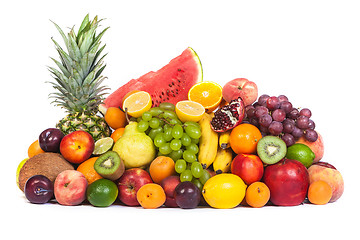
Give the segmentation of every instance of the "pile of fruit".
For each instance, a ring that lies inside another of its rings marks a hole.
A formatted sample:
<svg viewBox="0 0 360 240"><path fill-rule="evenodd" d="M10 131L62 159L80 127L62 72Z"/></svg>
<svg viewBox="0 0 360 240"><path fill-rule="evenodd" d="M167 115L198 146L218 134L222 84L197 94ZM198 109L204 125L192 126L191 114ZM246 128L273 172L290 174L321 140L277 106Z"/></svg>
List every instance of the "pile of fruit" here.
<svg viewBox="0 0 360 240"><path fill-rule="evenodd" d="M76 33L73 27L67 35L54 23L65 43L65 50L53 39L61 61L52 58L58 68L48 67L54 78L53 86L56 91L50 95L54 104L67 110L68 115L57 123L55 128L46 128L28 148L28 157L20 163L16 173L17 184L31 203L44 203L55 201L62 205L77 205L87 203L97 207L107 207L117 202L127 206L140 206L144 208L177 207L188 209L204 206L216 208L232 208L240 206L262 207L266 205L293 206L308 202L315 204L324 204L335 201L341 197L344 189L343 179L339 171L329 163L320 161L324 153L323 137L316 131L310 108L296 109L285 95L273 96L264 94L258 97L258 89L256 84L244 78L238 78L227 82L224 86L202 79L202 68L199 58L193 49L189 48L158 71L148 73L125 84L104 99L104 91L109 89L101 84L105 78L101 75L105 67L103 60L106 55L101 55L105 45L101 45L101 39L108 28L96 34L100 20L95 17L91 22L87 14Z"/></svg>

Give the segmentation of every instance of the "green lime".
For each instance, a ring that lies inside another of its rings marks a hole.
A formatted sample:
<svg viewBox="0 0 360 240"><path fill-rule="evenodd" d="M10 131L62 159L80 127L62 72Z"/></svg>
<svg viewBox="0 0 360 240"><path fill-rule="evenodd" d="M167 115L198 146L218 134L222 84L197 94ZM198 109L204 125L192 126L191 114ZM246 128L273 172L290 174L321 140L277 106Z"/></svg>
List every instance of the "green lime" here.
<svg viewBox="0 0 360 240"><path fill-rule="evenodd" d="M286 158L290 159L297 160L304 164L305 167L307 168L311 166L315 157L315 155L314 153L307 145L299 143L297 143L287 148L287 151Z"/></svg>
<svg viewBox="0 0 360 240"><path fill-rule="evenodd" d="M95 155L100 155L110 150L114 143L113 139L110 137L105 137L100 139L95 142L95 145L93 153Z"/></svg>
<svg viewBox="0 0 360 240"><path fill-rule="evenodd" d="M87 199L93 206L100 207L107 207L114 203L118 195L118 188L116 184L112 181L107 179L98 179L89 185L86 192L87 198Z"/></svg>

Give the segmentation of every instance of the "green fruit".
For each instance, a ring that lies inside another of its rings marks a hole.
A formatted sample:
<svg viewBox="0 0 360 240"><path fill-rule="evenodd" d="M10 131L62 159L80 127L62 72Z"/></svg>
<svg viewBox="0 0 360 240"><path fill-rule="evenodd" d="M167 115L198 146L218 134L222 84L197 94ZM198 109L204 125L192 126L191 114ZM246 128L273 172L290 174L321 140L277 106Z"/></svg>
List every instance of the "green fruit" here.
<svg viewBox="0 0 360 240"><path fill-rule="evenodd" d="M109 150L110 150L114 143L114 140L110 137L104 137L106 138L102 138L96 141L95 144L93 154L96 155L100 155L105 153Z"/></svg>
<svg viewBox="0 0 360 240"><path fill-rule="evenodd" d="M130 122L125 128L124 133L120 139L116 142L113 148L113 151L117 152L122 160L123 160L126 168L145 167L150 164L151 161L155 158L156 154L155 146L151 138L143 132L139 132L137 128L138 122Z"/></svg>
<svg viewBox="0 0 360 240"><path fill-rule="evenodd" d="M87 198L87 199L93 206L100 207L107 207L114 203L117 198L118 194L118 188L116 184L112 181L107 179L98 179L89 185L86 192Z"/></svg>
<svg viewBox="0 0 360 240"><path fill-rule="evenodd" d="M305 167L307 168L311 166L315 157L315 155L314 153L307 145L299 143L296 143L289 147L288 147L287 151L286 158L295 160L299 161L304 164Z"/></svg>
<svg viewBox="0 0 360 240"><path fill-rule="evenodd" d="M98 157L94 164L94 167L95 171L103 177L114 181L121 177L125 170L125 166L123 161L115 151L109 151L99 156L101 157Z"/></svg>
<svg viewBox="0 0 360 240"><path fill-rule="evenodd" d="M287 149L286 144L283 140L278 137L269 135L264 137L260 139L257 145L257 151L258 155L262 161L266 164L274 164L278 162L285 157Z"/></svg>

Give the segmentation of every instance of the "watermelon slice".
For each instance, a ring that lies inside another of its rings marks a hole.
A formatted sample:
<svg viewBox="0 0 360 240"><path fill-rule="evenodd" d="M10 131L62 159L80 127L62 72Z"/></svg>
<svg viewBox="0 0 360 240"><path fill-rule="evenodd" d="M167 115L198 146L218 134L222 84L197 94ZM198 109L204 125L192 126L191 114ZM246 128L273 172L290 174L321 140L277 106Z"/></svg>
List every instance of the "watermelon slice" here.
<svg viewBox="0 0 360 240"><path fill-rule="evenodd" d="M202 81L203 74L202 73L202 66L199 57L193 49L189 47L180 55L173 59L166 65L159 70L155 72L152 71L144 75L137 79L133 79L119 88L105 99L103 104L100 107L100 111L105 114L107 107L121 107L122 101L124 96L131 91L135 90L146 91L150 94L153 102L153 107L158 105L162 102L169 102L175 105L178 101L187 100L189 89L195 84Z"/></svg>

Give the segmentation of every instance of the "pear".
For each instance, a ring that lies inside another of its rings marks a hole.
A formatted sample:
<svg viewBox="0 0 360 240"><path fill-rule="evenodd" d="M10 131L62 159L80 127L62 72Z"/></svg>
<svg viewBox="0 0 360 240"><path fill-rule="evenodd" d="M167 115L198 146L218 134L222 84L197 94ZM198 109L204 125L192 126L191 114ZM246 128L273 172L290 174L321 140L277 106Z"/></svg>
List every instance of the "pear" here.
<svg viewBox="0 0 360 240"><path fill-rule="evenodd" d="M125 128L123 135L119 139L113 146L113 151L117 152L121 158L124 162L126 169L133 168L144 168L149 165L154 158L155 158L156 152L154 144L151 138L144 133L137 130L138 123L131 121Z"/></svg>

